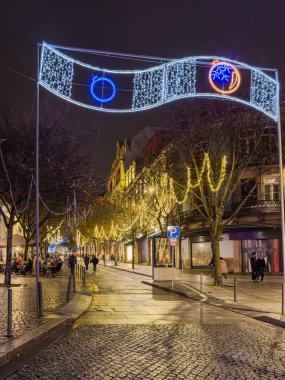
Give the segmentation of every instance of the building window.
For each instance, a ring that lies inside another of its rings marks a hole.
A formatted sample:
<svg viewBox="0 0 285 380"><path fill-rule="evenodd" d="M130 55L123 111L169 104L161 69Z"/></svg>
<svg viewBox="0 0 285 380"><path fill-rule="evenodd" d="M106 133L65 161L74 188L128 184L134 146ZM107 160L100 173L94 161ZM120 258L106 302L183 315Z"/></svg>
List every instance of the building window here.
<svg viewBox="0 0 285 380"><path fill-rule="evenodd" d="M264 187L264 200L279 200L279 185L275 184L265 184Z"/></svg>
<svg viewBox="0 0 285 380"><path fill-rule="evenodd" d="M246 205L253 204L257 201L258 192L257 191L256 181L255 178L250 178L252 179L245 179L241 180L241 198L242 200L246 198L253 188L254 188L254 189L251 194L248 198L246 202Z"/></svg>

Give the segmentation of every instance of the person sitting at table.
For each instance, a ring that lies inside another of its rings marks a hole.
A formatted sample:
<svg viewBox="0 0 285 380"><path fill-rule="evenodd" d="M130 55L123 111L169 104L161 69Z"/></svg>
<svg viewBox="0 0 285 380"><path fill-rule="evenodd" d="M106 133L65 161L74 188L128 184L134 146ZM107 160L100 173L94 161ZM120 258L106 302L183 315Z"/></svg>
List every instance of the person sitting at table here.
<svg viewBox="0 0 285 380"><path fill-rule="evenodd" d="M60 272L61 268L62 268L62 264L63 264L60 258L58 258L58 259L51 268L52 276L55 277L55 274L59 272Z"/></svg>
<svg viewBox="0 0 285 380"><path fill-rule="evenodd" d="M32 271L33 264L31 258L28 258L28 260L23 270L23 274L26 275L27 273L31 273Z"/></svg>
<svg viewBox="0 0 285 380"><path fill-rule="evenodd" d="M13 274L14 271L14 273L18 273L19 271L18 265L17 263L17 259L18 258L14 257L12 264L11 270Z"/></svg>
<svg viewBox="0 0 285 380"><path fill-rule="evenodd" d="M19 256L17 261L17 265L22 265L23 260L21 256Z"/></svg>

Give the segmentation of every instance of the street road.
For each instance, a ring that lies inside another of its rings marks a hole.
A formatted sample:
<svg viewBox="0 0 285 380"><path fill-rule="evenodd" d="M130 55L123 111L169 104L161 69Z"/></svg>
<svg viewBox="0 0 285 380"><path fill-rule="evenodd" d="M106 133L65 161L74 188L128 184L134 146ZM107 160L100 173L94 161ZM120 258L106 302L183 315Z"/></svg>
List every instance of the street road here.
<svg viewBox="0 0 285 380"><path fill-rule="evenodd" d="M141 283L143 276L99 266L97 273L88 275L93 282L93 299L89 308L76 323L72 332L34 358L8 379L138 379L168 380L181 379L281 379L285 379L285 330L228 311L157 290Z"/></svg>

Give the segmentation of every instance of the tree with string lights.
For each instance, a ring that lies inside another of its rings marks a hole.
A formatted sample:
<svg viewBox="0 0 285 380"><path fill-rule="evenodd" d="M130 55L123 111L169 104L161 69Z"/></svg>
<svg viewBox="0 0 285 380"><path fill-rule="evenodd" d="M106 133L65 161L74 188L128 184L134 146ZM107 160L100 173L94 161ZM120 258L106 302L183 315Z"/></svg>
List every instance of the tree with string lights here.
<svg viewBox="0 0 285 380"><path fill-rule="evenodd" d="M67 134L67 123L65 119L65 113L61 111L51 114L47 106L41 120L41 134L40 139L41 143L40 168L41 177L40 196L40 208L39 223L41 228L40 235L43 239L47 234L51 225L57 225L59 220L66 214L68 196L72 197L75 191L77 195L77 210L85 208L92 198L95 191L96 174L95 153L85 150L98 138L98 133L95 128L91 131L87 128L73 128ZM3 206L0 210L7 232L7 248L5 278L5 284L11 284L11 269L13 228L18 221L21 225L26 243L25 252L30 241L35 238L35 205L34 201L35 191L33 171L34 172L35 157L34 130L32 117L20 116L12 113L6 117L2 114L0 129L4 141L1 142L0 187L0 198Z"/></svg>
<svg viewBox="0 0 285 380"><path fill-rule="evenodd" d="M241 180L247 169L251 167L251 178L259 175L267 170L269 165L275 162L277 150L277 137L275 132L270 143L265 138L265 132L268 126L268 119L254 112L231 106L220 110L213 102L209 102L207 107L199 108L194 112L189 113L186 107L178 112L174 113L173 125L179 125L181 134L172 145L172 153L168 157L169 174L172 179L173 189L178 198L187 191L191 202L190 208L191 212L190 221L194 214L199 215L205 227L209 229L209 233L211 238L214 267L214 284L222 285L220 260L219 239L225 228L231 224L238 215L240 211L256 190L257 186L256 182L249 186L246 195L229 210L229 206L232 202ZM186 184L181 183L181 176L188 177Z"/></svg>

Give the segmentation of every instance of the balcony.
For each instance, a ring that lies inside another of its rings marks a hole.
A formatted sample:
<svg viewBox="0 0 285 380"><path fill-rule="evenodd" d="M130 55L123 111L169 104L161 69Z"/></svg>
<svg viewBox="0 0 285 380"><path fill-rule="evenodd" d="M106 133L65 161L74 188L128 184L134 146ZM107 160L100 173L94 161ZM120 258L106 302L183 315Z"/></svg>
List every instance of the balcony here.
<svg viewBox="0 0 285 380"><path fill-rule="evenodd" d="M276 213L280 213L281 208L280 207L280 201L278 200L261 200L251 199L253 200L248 200L242 208L239 214L245 215L246 214L252 215L269 214ZM238 208L238 204L232 204L232 210L234 210L237 206Z"/></svg>

